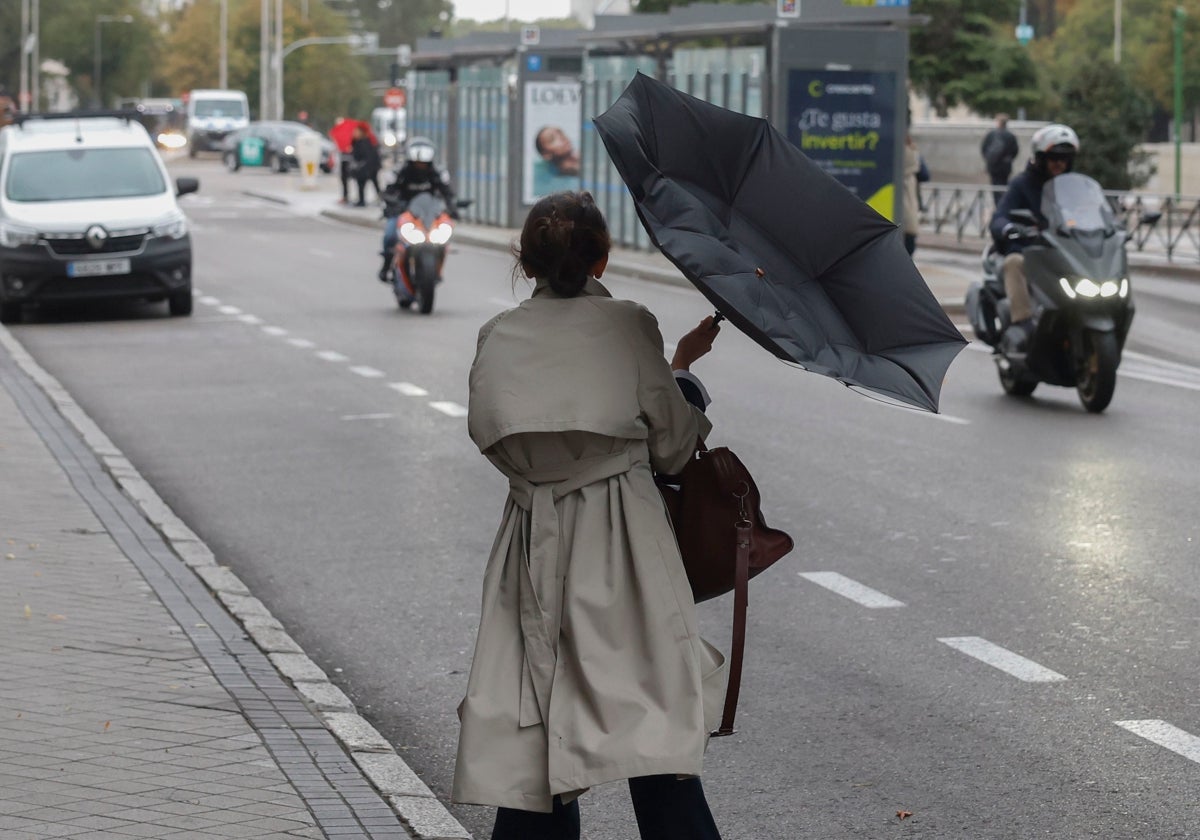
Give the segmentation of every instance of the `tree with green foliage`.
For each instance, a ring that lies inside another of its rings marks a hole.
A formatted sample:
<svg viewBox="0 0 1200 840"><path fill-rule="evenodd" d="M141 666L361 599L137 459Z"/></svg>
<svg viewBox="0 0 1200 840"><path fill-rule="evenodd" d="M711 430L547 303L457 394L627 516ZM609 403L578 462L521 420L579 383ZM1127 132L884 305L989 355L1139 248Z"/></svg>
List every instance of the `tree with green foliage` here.
<svg viewBox="0 0 1200 840"><path fill-rule="evenodd" d="M1065 71L1057 90L1062 105L1054 118L1071 126L1080 137L1080 150L1076 162L1076 169L1095 178L1105 189L1125 190L1144 185L1154 173L1148 154L1138 148L1151 116L1152 104L1122 65L1115 64L1109 54L1093 57Z"/></svg>
<svg viewBox="0 0 1200 840"><path fill-rule="evenodd" d="M915 90L926 95L942 117L950 108L961 103L980 113L1012 112L1040 101L1036 68L1026 49L1015 40L1013 25L1018 18L1019 0L912 0L912 15L929 15L929 24L914 28L910 44L910 79Z"/></svg>
<svg viewBox="0 0 1200 840"><path fill-rule="evenodd" d="M321 44L298 48L284 59L284 90L285 116L292 117L300 110L307 110L314 125L331 126L337 116L368 114L372 105L364 59L353 55L348 44ZM191 89L217 87L219 80L219 0L196 0L179 14L167 37L163 73L171 82L174 96ZM260 68L261 8L260 3L243 0L229 3L228 86L245 91L255 112L260 99ZM302 16L296 2L285 5L283 36L285 46L307 37L346 36L345 20L320 3L310 1L307 19Z"/></svg>

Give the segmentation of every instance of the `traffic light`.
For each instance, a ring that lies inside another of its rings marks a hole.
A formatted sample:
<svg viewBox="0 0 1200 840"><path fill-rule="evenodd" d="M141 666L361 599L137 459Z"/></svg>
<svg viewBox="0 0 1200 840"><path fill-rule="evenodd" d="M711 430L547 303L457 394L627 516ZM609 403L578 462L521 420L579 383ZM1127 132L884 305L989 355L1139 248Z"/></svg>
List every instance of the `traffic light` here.
<svg viewBox="0 0 1200 840"><path fill-rule="evenodd" d="M403 77L401 65L398 61L395 61L390 64L390 76L391 86L396 87L400 85L403 80Z"/></svg>

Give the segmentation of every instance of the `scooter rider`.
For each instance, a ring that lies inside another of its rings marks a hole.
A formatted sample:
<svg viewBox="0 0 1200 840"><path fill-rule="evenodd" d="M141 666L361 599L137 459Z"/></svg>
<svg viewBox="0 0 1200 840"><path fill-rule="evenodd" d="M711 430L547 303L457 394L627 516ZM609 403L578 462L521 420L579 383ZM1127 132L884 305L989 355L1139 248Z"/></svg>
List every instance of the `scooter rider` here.
<svg viewBox="0 0 1200 840"><path fill-rule="evenodd" d="M1001 338L1001 349L1007 354L1024 353L1033 332L1033 310L1024 268L1023 243L1020 227L1008 216L1013 210L1024 209L1032 212L1042 228L1048 223L1041 213L1042 190L1047 181L1072 169L1080 144L1076 132L1067 125L1053 124L1038 130L1032 137L1031 146L1033 154L1024 171L1012 179L991 220L990 230L1000 253L1004 254L1003 277L1010 308L1011 323Z"/></svg>
<svg viewBox="0 0 1200 840"><path fill-rule="evenodd" d="M396 172L394 180L383 192L386 222L383 240L383 264L379 272L379 279L383 282L390 282L391 265L395 247L398 240L397 220L413 197L423 192L436 193L446 201L448 215L454 219L459 218L448 171L435 163L436 147L433 142L423 137L413 137L406 142L405 162Z"/></svg>

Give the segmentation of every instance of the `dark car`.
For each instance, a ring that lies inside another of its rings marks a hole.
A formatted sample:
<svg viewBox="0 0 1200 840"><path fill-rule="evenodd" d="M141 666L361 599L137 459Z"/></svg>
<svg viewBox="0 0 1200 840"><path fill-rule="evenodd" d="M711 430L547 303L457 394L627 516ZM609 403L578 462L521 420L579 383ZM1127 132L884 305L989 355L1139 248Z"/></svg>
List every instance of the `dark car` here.
<svg viewBox="0 0 1200 840"><path fill-rule="evenodd" d="M237 172L244 164L240 150L241 141L246 138L255 138L261 140L263 145L260 165L268 167L277 172L283 173L299 168L297 153L297 140L304 132L316 135L320 142L319 166L322 172L330 173L337 167L338 157L336 146L329 140L304 123L284 121L256 121L231 133L225 139L222 150L222 158L229 171Z"/></svg>

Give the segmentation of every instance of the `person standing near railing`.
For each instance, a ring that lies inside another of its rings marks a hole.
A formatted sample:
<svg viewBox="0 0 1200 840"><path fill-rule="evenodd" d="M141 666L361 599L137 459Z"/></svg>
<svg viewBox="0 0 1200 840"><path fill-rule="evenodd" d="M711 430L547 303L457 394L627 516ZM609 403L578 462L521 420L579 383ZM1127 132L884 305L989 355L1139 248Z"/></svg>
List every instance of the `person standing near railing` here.
<svg viewBox="0 0 1200 840"><path fill-rule="evenodd" d="M1008 115L1000 112L996 117L996 125L985 136L981 144L981 154L984 160L989 180L993 187L1007 187L1011 175L1013 163L1019 153L1019 147L1015 136L1007 129ZM999 204L1002 192L994 189L992 194L995 204Z"/></svg>

